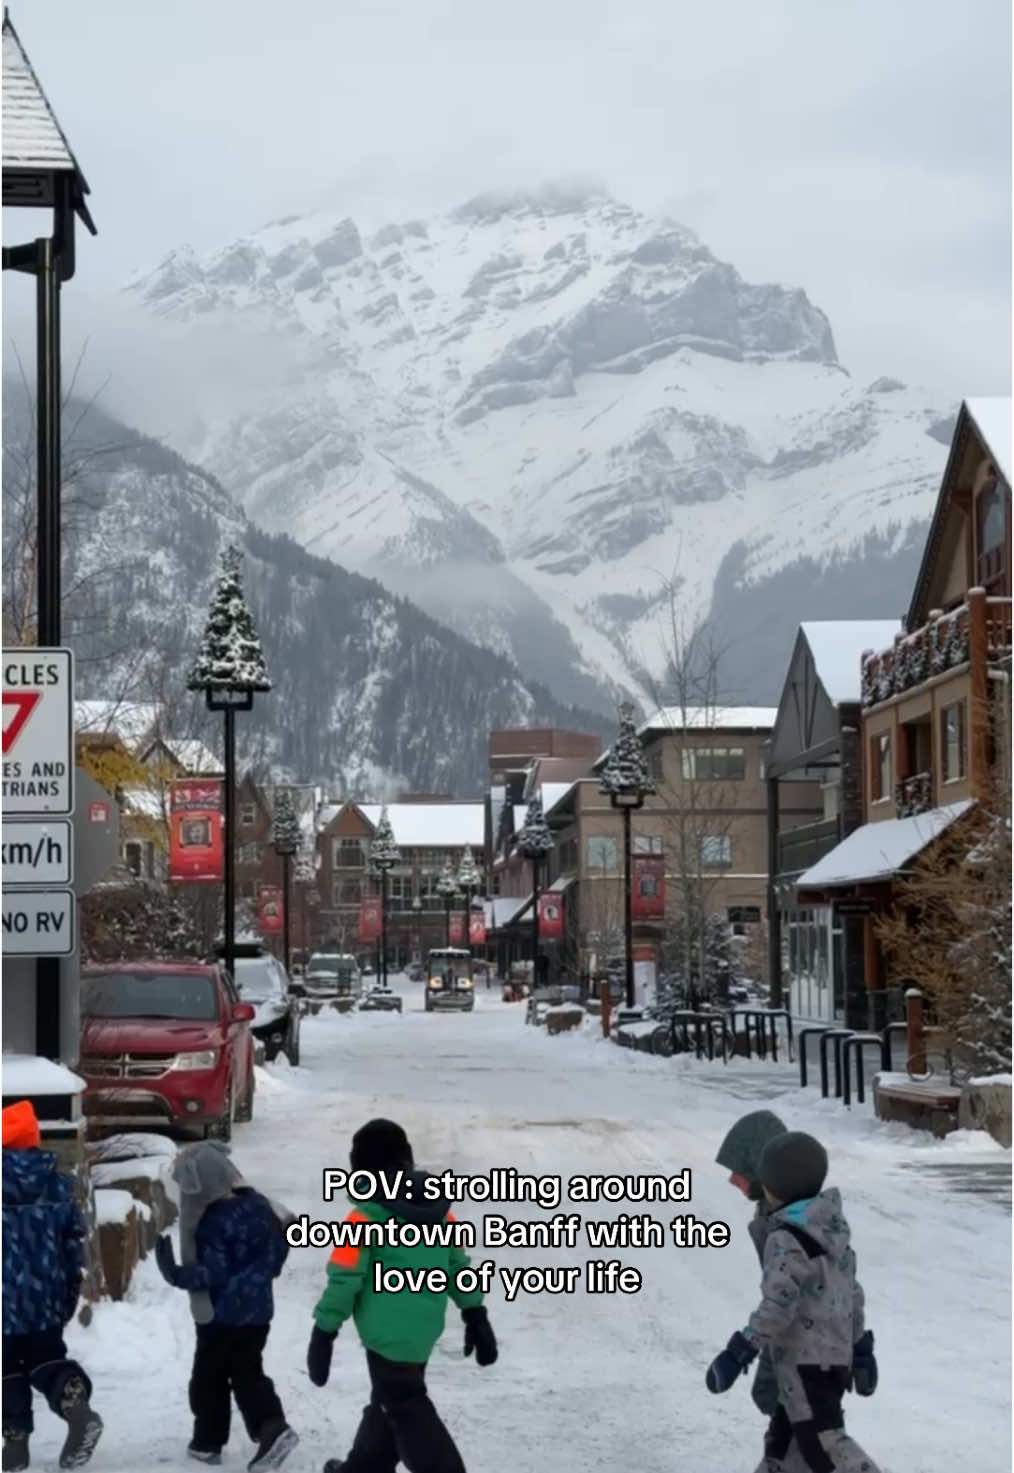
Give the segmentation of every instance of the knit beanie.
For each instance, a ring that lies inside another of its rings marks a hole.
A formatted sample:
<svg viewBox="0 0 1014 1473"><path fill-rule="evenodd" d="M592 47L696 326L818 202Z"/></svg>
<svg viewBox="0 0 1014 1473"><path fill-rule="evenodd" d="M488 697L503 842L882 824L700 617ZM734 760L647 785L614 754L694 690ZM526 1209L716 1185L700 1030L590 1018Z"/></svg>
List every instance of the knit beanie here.
<svg viewBox="0 0 1014 1473"><path fill-rule="evenodd" d="M360 1128L353 1137L350 1155L350 1163L353 1171L392 1171L400 1168L412 1169L414 1164L411 1146L403 1128L394 1122L384 1119L375 1119Z"/></svg>
<svg viewBox="0 0 1014 1473"><path fill-rule="evenodd" d="M23 1100L2 1109L2 1146L6 1149L24 1149L39 1148L41 1141L40 1128L34 1109L30 1101Z"/></svg>
<svg viewBox="0 0 1014 1473"><path fill-rule="evenodd" d="M788 1131L771 1139L762 1153L759 1166L759 1177L762 1185L783 1204L818 1196L828 1172L828 1156L822 1144L808 1133Z"/></svg>
<svg viewBox="0 0 1014 1473"><path fill-rule="evenodd" d="M762 1109L745 1114L730 1128L717 1153L716 1162L734 1174L745 1178L750 1182L749 1199L756 1201L762 1196L758 1175L760 1157L767 1143L776 1136L785 1133L786 1127L779 1117L771 1111Z"/></svg>

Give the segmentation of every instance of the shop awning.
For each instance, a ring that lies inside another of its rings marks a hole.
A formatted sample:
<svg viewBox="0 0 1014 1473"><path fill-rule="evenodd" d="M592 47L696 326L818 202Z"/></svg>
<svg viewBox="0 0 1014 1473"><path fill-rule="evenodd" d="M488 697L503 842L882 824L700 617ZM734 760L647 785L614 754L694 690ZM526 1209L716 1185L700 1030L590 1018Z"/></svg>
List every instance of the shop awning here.
<svg viewBox="0 0 1014 1473"><path fill-rule="evenodd" d="M799 891L828 890L859 884L886 881L905 868L946 829L974 806L973 800L965 800L909 817L866 824L852 833L816 864L799 876L796 886Z"/></svg>
<svg viewBox="0 0 1014 1473"><path fill-rule="evenodd" d="M487 931L500 930L521 919L525 912L531 910L532 896L498 896L484 901L484 907Z"/></svg>
<svg viewBox="0 0 1014 1473"><path fill-rule="evenodd" d="M576 874L564 874L557 877L548 888L549 892L559 894L565 892L573 884L576 879Z"/></svg>

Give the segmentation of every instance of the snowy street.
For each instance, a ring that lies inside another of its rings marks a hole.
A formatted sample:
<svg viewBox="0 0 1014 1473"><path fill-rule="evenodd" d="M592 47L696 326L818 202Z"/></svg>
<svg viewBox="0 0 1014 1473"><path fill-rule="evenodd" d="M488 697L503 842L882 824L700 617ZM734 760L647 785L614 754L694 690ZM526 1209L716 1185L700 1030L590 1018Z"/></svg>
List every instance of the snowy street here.
<svg viewBox="0 0 1014 1473"><path fill-rule="evenodd" d="M488 1304L500 1345L500 1362L486 1371L463 1359L461 1323L453 1308L430 1369L430 1389L472 1473L513 1473L518 1470L730 1473L755 1468L764 1424L750 1401L746 1379L721 1398L704 1389L705 1367L753 1308L760 1274L745 1227L751 1209L712 1159L724 1132L741 1113L769 1103L792 1128L808 1129L824 1138L851 1223L880 1365L880 1386L873 1400L847 1399L848 1426L886 1473L935 1473L968 1463L969 1428L976 1428L975 1473L1002 1473L1010 1467L1009 1208L993 1197L957 1189L978 1164L987 1177L1009 1171L1009 1155L980 1135L959 1134L947 1142L872 1121L868 1106L851 1112L796 1089L794 1068L739 1060L729 1065L655 1058L608 1045L596 1031L547 1038L494 992L480 991L473 1015L425 1015L420 989L400 980L405 1014L322 1015L304 1020L302 1065L293 1071L284 1060L259 1073L255 1120L235 1132L234 1153L249 1181L314 1219L342 1218L348 1204L321 1202L321 1170L346 1166L350 1134L371 1115L388 1115L405 1124L421 1167L484 1175L497 1166L544 1174L693 1172L691 1204L560 1205L591 1220L650 1210L662 1223L681 1213L730 1223L733 1241L723 1249L675 1249L634 1249L595 1253L580 1236L575 1249L478 1249L471 1256L508 1266L583 1264L589 1257L619 1258L644 1276L640 1293L558 1296L521 1294L509 1305L497 1279ZM186 1297L165 1287L150 1257L138 1270L128 1303L100 1305L89 1330L73 1325L69 1341L96 1381L94 1401L108 1426L93 1467L128 1472L150 1462L183 1470L190 1423L186 1397L193 1333ZM304 1369L312 1308L323 1287L327 1249L294 1249L276 1287L276 1314L265 1361L302 1442L286 1466L310 1470L348 1450L368 1385L363 1356L351 1324L337 1342L330 1384L317 1391ZM480 1224L484 1209L518 1220L549 1216L530 1203L492 1207L462 1202L455 1215ZM43 1409L38 1417L37 1467L53 1463L60 1427ZM243 1467L251 1453L237 1418L224 1466Z"/></svg>

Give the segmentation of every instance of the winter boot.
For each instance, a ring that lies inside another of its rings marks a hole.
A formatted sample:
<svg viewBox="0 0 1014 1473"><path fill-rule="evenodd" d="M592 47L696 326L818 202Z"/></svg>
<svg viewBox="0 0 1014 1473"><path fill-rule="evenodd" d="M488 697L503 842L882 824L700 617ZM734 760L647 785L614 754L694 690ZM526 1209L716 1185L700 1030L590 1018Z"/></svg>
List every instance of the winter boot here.
<svg viewBox="0 0 1014 1473"><path fill-rule="evenodd" d="M328 1459L324 1465L323 1469L323 1473L342 1473L345 1466L344 1460L334 1459Z"/></svg>
<svg viewBox="0 0 1014 1473"><path fill-rule="evenodd" d="M79 1377L73 1377L65 1384L60 1401L59 1414L68 1422L68 1433L59 1458L60 1469L74 1469L82 1467L88 1462L103 1431L103 1423L100 1417L91 1409L85 1384Z"/></svg>
<svg viewBox="0 0 1014 1473"><path fill-rule="evenodd" d="M29 1454L29 1434L22 1432L5 1432L3 1437L2 1466L4 1473L18 1473L29 1468L30 1463Z"/></svg>
<svg viewBox="0 0 1014 1473"><path fill-rule="evenodd" d="M207 1465L220 1465L222 1461L221 1451L216 1449L205 1449L198 1447L191 1443L186 1450L189 1458Z"/></svg>
<svg viewBox="0 0 1014 1473"><path fill-rule="evenodd" d="M299 1442L298 1434L279 1418L275 1418L265 1423L261 1430L257 1454L247 1465L248 1473L259 1473L263 1470L278 1468Z"/></svg>

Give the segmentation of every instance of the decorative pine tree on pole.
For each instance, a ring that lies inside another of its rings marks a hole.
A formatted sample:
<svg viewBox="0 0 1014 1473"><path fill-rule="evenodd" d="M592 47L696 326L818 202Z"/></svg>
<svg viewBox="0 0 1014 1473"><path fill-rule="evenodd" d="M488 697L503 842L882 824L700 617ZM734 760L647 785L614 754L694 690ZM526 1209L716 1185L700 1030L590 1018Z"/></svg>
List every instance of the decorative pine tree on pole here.
<svg viewBox="0 0 1014 1473"><path fill-rule="evenodd" d="M454 897L458 894L458 884L449 856L445 861L439 878L436 885L437 892L444 901L445 915L445 946L450 947L450 932L451 908Z"/></svg>
<svg viewBox="0 0 1014 1473"><path fill-rule="evenodd" d="M647 795L655 792L655 786L650 776L641 741L636 728L634 707L628 703L620 705L618 735L604 765L599 786L602 793L609 796L613 808L621 810L623 817L626 1007L635 1007L631 866L631 815L633 810L641 808Z"/></svg>
<svg viewBox="0 0 1014 1473"><path fill-rule="evenodd" d="M282 858L283 881L283 953L285 970L288 975L290 964L290 870L292 857L297 853L302 835L290 791L286 788L276 789L272 828L272 845L277 855Z"/></svg>
<svg viewBox="0 0 1014 1473"><path fill-rule="evenodd" d="M386 804L382 810L370 849L370 864L381 876L381 966L379 979L383 987L387 988L387 876L390 869L402 859L397 847Z"/></svg>
<svg viewBox="0 0 1014 1473"><path fill-rule="evenodd" d="M480 873L475 863L471 847L467 845L463 852L456 880L457 887L465 896L465 944L471 954L471 906L472 896L480 889L482 881Z"/></svg>
<svg viewBox="0 0 1014 1473"><path fill-rule="evenodd" d="M235 944L235 896L234 892L235 828L235 711L252 709L254 693L272 690L259 640L240 583L241 551L232 544L222 552L219 576L198 653L186 684L189 690L204 690L208 709L224 711L225 731L224 756L224 932L223 959L227 968L233 971Z"/></svg>
<svg viewBox="0 0 1014 1473"><path fill-rule="evenodd" d="M539 953L539 866L548 861L548 857L554 846L552 835L544 815L541 800L537 797L529 801L524 823L516 836L517 849L530 861L532 872L532 905L533 909L532 928L533 988L538 985L541 960Z"/></svg>

